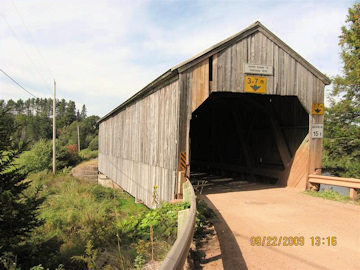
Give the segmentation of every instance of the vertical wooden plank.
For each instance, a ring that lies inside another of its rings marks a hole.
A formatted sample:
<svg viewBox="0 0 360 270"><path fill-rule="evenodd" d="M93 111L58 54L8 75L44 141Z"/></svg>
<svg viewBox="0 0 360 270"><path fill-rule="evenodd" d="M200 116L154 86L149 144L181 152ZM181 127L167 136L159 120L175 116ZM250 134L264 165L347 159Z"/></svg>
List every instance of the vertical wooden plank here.
<svg viewBox="0 0 360 270"><path fill-rule="evenodd" d="M235 76L234 88L233 91L236 92L242 92L243 85L244 69L243 71L245 57L244 56L244 43L243 41L236 43L236 52L237 58L235 62L236 67L237 65L237 70Z"/></svg>
<svg viewBox="0 0 360 270"><path fill-rule="evenodd" d="M225 68L224 75L225 89L222 90L229 92L230 90L231 92L231 70L232 66L231 59L231 47L225 50L226 58L224 59L225 61Z"/></svg>
<svg viewBox="0 0 360 270"><path fill-rule="evenodd" d="M264 36L263 38L264 40L265 61L264 63L267 65L273 66L273 70L274 68L274 54L273 56L274 50L274 43ZM275 75L271 76L267 76L267 93L271 94L274 93L274 77Z"/></svg>
<svg viewBox="0 0 360 270"><path fill-rule="evenodd" d="M237 44L235 44L231 46L231 55L230 70L231 74L230 79L230 84L229 91L234 92L236 92L236 88L237 76L239 73L239 64L240 64L238 60L238 51Z"/></svg>
<svg viewBox="0 0 360 270"><path fill-rule="evenodd" d="M223 66L223 52L219 52L217 55L217 76L216 74L217 80L217 86L216 91L223 91L223 71L224 73Z"/></svg>
<svg viewBox="0 0 360 270"><path fill-rule="evenodd" d="M265 106L271 129L279 152L281 157L281 159L285 168L288 166L291 160L291 155L289 150L287 144L286 140L280 128L277 117L272 104L268 99L265 99Z"/></svg>
<svg viewBox="0 0 360 270"><path fill-rule="evenodd" d="M278 52L279 54L279 48L278 46L274 44L274 71L273 88L273 92L272 90L271 94L275 94L279 92L279 73L280 75L279 66L279 57Z"/></svg>
<svg viewBox="0 0 360 270"><path fill-rule="evenodd" d="M213 55L213 63L212 74L213 72L212 77L213 81L212 82L212 91L218 91L218 79L217 81L218 75L218 64L217 66L218 59L218 55L217 53Z"/></svg>
<svg viewBox="0 0 360 270"><path fill-rule="evenodd" d="M279 89L280 87L279 91L275 92L277 93L275 94L284 95L285 89L285 85L284 66L284 51L281 49L279 49Z"/></svg>

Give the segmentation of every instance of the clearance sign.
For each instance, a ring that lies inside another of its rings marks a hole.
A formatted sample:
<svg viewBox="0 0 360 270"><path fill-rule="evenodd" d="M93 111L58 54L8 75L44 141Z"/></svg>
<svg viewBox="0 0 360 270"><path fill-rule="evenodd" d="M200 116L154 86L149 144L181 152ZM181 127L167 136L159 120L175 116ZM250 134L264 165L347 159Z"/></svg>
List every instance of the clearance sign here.
<svg viewBox="0 0 360 270"><path fill-rule="evenodd" d="M246 76L245 77L245 92L250 93L262 93L262 94L266 93L266 77L252 76L248 75Z"/></svg>

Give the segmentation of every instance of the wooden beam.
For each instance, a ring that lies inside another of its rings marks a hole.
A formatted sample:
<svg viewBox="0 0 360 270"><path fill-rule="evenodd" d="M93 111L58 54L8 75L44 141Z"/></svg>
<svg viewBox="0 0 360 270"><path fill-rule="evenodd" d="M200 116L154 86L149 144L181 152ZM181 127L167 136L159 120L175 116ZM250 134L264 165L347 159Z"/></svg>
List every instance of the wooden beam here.
<svg viewBox="0 0 360 270"><path fill-rule="evenodd" d="M266 97L265 100L266 106L265 106L269 121L271 130L272 130L277 147L281 157L281 159L285 168L288 166L292 158L289 150L284 136L282 132L276 116L276 114L271 103L271 98L269 101Z"/></svg>
<svg viewBox="0 0 360 270"><path fill-rule="evenodd" d="M218 155L221 163L222 161L223 163L223 155L224 157L222 150L219 146L218 141L219 141L218 136L217 128L218 128L217 118L217 114L212 108L211 112L212 120L211 136L212 152L212 161L216 161L216 156Z"/></svg>
<svg viewBox="0 0 360 270"><path fill-rule="evenodd" d="M252 153L248 143L247 143L243 129L244 126L239 117L236 109L234 105L232 108L232 113L235 121L235 125L241 146L242 150L242 152L245 158L246 166L249 168L254 167L253 157L251 153ZM255 181L256 179L254 175L255 174L250 174L251 180Z"/></svg>
<svg viewBox="0 0 360 270"><path fill-rule="evenodd" d="M235 125L240 144L241 144L242 152L245 158L246 166L249 167L253 167L253 165L254 165L252 156L251 151L248 144L245 140L245 136L242 127L244 126L243 125L239 117L235 108L233 106L232 108L232 113L235 121Z"/></svg>

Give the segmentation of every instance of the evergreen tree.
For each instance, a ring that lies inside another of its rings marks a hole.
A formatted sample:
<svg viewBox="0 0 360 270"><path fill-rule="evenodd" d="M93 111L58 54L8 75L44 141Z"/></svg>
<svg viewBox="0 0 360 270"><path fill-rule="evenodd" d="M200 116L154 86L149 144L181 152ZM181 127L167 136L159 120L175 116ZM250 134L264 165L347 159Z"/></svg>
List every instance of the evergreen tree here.
<svg viewBox="0 0 360 270"><path fill-rule="evenodd" d="M15 106L17 113L18 114L22 114L24 111L24 103L22 99L20 99L16 102Z"/></svg>
<svg viewBox="0 0 360 270"><path fill-rule="evenodd" d="M0 256L5 252L11 252L15 253L27 237L34 229L43 223L38 217L38 210L44 199L38 197L38 191L34 194L25 194L31 182L24 181L26 176L20 169L14 165L14 160L21 152L23 148L13 145L11 135L15 129L14 123L8 113L4 110L0 110Z"/></svg>
<svg viewBox="0 0 360 270"><path fill-rule="evenodd" d="M82 109L80 114L81 120L85 120L87 116L87 112L85 104L82 106Z"/></svg>
<svg viewBox="0 0 360 270"><path fill-rule="evenodd" d="M8 101L6 105L7 110L8 109L10 113L14 114L16 113L15 106L16 103L11 99L9 100Z"/></svg>
<svg viewBox="0 0 360 270"><path fill-rule="evenodd" d="M66 108L66 112L64 118L64 124L68 126L69 125L73 122L76 121L76 107L75 102L74 102L70 100Z"/></svg>
<svg viewBox="0 0 360 270"><path fill-rule="evenodd" d="M81 116L79 110L77 110L76 115L76 121L81 121Z"/></svg>
<svg viewBox="0 0 360 270"><path fill-rule="evenodd" d="M349 10L345 26L342 27L342 33L340 37L341 55L344 65L344 74L336 76L333 80L333 84L334 88L330 94L330 105L325 114L325 130L324 147L323 166L324 170L340 176L360 178L360 19L360 3L355 3Z"/></svg>

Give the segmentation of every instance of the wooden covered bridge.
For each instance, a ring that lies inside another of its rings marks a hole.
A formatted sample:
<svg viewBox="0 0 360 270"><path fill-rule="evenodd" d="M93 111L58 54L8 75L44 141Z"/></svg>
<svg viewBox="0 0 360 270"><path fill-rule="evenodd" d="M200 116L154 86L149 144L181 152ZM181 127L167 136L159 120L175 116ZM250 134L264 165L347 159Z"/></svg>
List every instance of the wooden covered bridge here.
<svg viewBox="0 0 360 270"><path fill-rule="evenodd" d="M321 173L322 131L324 104L324 86L330 83L329 79L288 46L258 21L247 28L190 59L170 69L132 97L99 120L99 171L107 176L136 198L142 200L148 207L152 203L154 186L158 186L158 195L160 200L168 201L179 196L182 183L191 170L211 171L215 170L237 174L248 179L271 182L305 189L308 184L308 174Z"/></svg>

